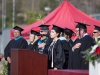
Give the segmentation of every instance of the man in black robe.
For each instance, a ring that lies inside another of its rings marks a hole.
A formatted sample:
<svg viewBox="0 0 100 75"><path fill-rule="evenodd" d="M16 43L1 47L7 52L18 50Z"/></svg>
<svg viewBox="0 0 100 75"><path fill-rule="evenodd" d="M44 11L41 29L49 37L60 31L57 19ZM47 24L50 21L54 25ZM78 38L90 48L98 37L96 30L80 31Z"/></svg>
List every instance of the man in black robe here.
<svg viewBox="0 0 100 75"><path fill-rule="evenodd" d="M94 42L96 42L95 38L96 39L99 41L100 39L100 27L96 25L94 25L95 27L93 31Z"/></svg>
<svg viewBox="0 0 100 75"><path fill-rule="evenodd" d="M51 25L43 25L43 24L39 26L40 28L40 34L41 38L36 41L37 45L37 49L36 47L37 50L35 50L42 54L47 54L47 49L51 43L52 41L52 40L49 36L49 26Z"/></svg>
<svg viewBox="0 0 100 75"><path fill-rule="evenodd" d="M88 69L89 68L88 63L85 63L85 59L81 58L83 57L83 54L80 52L84 51L89 48L93 45L93 40L87 33L87 29L86 25L88 25L83 23L77 22L78 24L76 26L76 30L75 28L76 32L76 35L80 36L79 37L79 39L75 41L72 48L71 47L71 51L69 55L68 69Z"/></svg>
<svg viewBox="0 0 100 75"><path fill-rule="evenodd" d="M11 49L26 49L28 47L28 43L27 42L21 35L21 31L23 31L23 29L17 26L16 26L12 29L14 29L14 36L15 38L11 40L10 41L5 48L4 53L5 60L9 63L7 64L8 68L8 75L10 75L10 71L11 57Z"/></svg>

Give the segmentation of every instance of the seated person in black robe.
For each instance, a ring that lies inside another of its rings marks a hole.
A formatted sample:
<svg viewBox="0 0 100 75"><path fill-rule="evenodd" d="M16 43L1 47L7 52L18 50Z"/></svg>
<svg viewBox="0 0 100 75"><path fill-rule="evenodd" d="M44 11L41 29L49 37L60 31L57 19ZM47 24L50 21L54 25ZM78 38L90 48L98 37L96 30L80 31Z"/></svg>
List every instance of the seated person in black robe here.
<svg viewBox="0 0 100 75"><path fill-rule="evenodd" d="M93 44L93 40L90 36L89 34L88 36L87 29L86 25L88 25L83 23L77 22L79 24L77 24L75 29L77 37L78 36L79 36L79 40L78 38L74 43L73 47L72 47L70 55L69 53L69 57L68 68L71 69L88 69L89 68L89 64L87 63L85 63L85 59L81 58L83 57L83 54L81 52L86 50L92 46Z"/></svg>
<svg viewBox="0 0 100 75"><path fill-rule="evenodd" d="M46 50L52 41L52 40L49 36L49 25L41 25L39 26L40 28L40 37L41 35L40 40L39 38L36 42L37 44L37 48L36 48L39 53L43 54L47 54L47 50ZM44 50L45 50L45 51L44 52Z"/></svg>
<svg viewBox="0 0 100 75"><path fill-rule="evenodd" d="M96 25L94 25L95 27L93 31L93 33L94 43L96 43L96 40L94 39L97 39L97 41L100 41L100 27Z"/></svg>
<svg viewBox="0 0 100 75"><path fill-rule="evenodd" d="M68 68L68 60L71 47L72 49L73 41L72 42L71 38L74 32L70 29L66 28L64 30L64 36L66 40L62 40L63 49L65 54L65 62L63 68L66 69Z"/></svg>
<svg viewBox="0 0 100 75"><path fill-rule="evenodd" d="M40 35L38 34L40 33L34 30L31 30L30 37L29 35L29 40L30 44L28 45L28 49L34 51L38 52L36 50L38 49L36 49L37 47L36 41L38 40L38 36L36 35Z"/></svg>
<svg viewBox="0 0 100 75"><path fill-rule="evenodd" d="M11 56L11 49L26 49L28 46L28 44L26 40L21 36L21 31L22 33L23 29L17 26L16 26L12 29L14 29L14 36L15 38L11 40L10 41L7 45L4 50L4 55L5 59L8 63L7 67L8 65L8 75L10 75L10 70Z"/></svg>
<svg viewBox="0 0 100 75"><path fill-rule="evenodd" d="M53 25L53 27L51 31L50 36L53 40L48 49L48 68L51 69L57 70L58 69L62 69L63 67L63 65L65 61L64 49L63 51L61 40L59 40L60 35L61 31L61 28L55 25Z"/></svg>

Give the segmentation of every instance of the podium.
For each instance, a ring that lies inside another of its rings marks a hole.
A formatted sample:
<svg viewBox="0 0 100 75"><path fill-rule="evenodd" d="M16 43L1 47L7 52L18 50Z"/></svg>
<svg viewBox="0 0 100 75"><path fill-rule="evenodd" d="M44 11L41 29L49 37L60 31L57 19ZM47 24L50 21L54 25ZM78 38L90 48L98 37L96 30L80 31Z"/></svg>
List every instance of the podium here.
<svg viewBox="0 0 100 75"><path fill-rule="evenodd" d="M47 56L33 51L24 49L14 49L12 50L11 51L11 67L10 74L13 75L47 75L48 73L48 62L47 64L48 60Z"/></svg>

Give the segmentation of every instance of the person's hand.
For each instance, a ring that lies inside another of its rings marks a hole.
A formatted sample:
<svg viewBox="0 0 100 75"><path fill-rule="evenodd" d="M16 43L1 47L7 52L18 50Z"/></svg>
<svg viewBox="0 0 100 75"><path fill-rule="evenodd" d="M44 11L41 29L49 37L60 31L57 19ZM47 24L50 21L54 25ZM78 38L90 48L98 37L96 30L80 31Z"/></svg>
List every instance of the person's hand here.
<svg viewBox="0 0 100 75"><path fill-rule="evenodd" d="M57 68L54 68L54 70L57 70Z"/></svg>
<svg viewBox="0 0 100 75"><path fill-rule="evenodd" d="M7 58L8 63L11 63L11 59L12 58L8 57Z"/></svg>
<svg viewBox="0 0 100 75"><path fill-rule="evenodd" d="M75 44L72 48L74 50L80 47L81 45L81 43L79 43Z"/></svg>
<svg viewBox="0 0 100 75"><path fill-rule="evenodd" d="M43 43L39 45L38 48L41 48L45 46L47 44Z"/></svg>

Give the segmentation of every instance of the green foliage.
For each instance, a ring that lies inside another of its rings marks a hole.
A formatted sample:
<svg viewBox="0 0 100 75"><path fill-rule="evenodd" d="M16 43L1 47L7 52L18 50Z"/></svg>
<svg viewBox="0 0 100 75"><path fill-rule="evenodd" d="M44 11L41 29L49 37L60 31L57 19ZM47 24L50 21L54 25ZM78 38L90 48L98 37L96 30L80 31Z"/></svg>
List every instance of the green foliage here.
<svg viewBox="0 0 100 75"><path fill-rule="evenodd" d="M100 41L97 40L97 38L95 38L96 45L95 45L90 48L86 50L81 52L83 54L83 58L85 58L86 63L90 61L90 63L91 61L93 65L95 65L95 61L100 62L100 54L97 52L96 51L97 47L100 47Z"/></svg>
<svg viewBox="0 0 100 75"><path fill-rule="evenodd" d="M1 74L0 75L8 75L8 69L6 61L3 59L4 57L4 55L0 53L0 56L2 56L2 59L1 62L3 66L3 73Z"/></svg>
<svg viewBox="0 0 100 75"><path fill-rule="evenodd" d="M8 74L7 65L5 61L2 61L3 67L3 74L1 75L8 75L7 72Z"/></svg>
<svg viewBox="0 0 100 75"><path fill-rule="evenodd" d="M13 9L11 8L13 8L13 4L12 0L5 0L7 1L6 4L6 27L11 27L12 25L12 13ZM24 18L23 17L17 16L17 15L23 11L21 9L22 5L22 1L20 0L14 0L16 1L15 4L15 24L20 24L24 22Z"/></svg>
<svg viewBox="0 0 100 75"><path fill-rule="evenodd" d="M44 16L45 15L41 13L41 14L36 13L38 12L26 12L27 16L28 16L26 21L25 22L26 24L30 24L33 23L38 20L42 19Z"/></svg>

